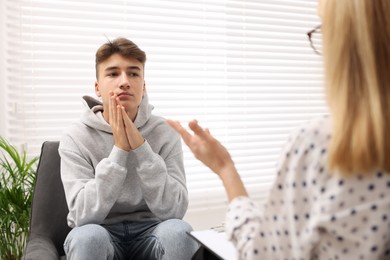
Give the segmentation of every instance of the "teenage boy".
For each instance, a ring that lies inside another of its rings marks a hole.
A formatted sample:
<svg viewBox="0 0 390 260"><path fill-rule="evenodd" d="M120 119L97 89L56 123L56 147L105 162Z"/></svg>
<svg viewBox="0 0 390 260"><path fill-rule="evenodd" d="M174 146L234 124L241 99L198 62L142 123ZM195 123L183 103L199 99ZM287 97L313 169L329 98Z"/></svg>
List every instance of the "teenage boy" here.
<svg viewBox="0 0 390 260"><path fill-rule="evenodd" d="M68 130L61 139L59 151L61 158L61 176L65 191L69 212L67 219L69 225L72 229L65 240L64 249L68 259L190 259L198 246L186 233L191 231L191 226L182 220L188 205L188 200L180 137L175 131L166 124L165 119L152 114L153 107L149 104L145 88L144 73L146 54L135 44L126 38L118 38L101 46L96 52L96 73L95 92L101 101L85 95L85 110L82 114L80 122Z"/></svg>

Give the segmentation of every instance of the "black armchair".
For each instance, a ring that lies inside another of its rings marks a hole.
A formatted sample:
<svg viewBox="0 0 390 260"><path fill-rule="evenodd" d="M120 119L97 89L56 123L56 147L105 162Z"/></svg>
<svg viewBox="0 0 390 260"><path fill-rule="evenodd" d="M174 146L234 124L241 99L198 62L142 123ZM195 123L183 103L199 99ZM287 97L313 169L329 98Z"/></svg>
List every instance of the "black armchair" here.
<svg viewBox="0 0 390 260"><path fill-rule="evenodd" d="M27 243L24 255L24 260L31 260L36 259L43 260L66 259L63 247L64 240L71 229L67 224L66 219L68 212L64 191L60 175L60 157L58 151L59 141L48 141L43 143L40 158L36 175L36 183L34 189L30 223L30 229Z"/></svg>

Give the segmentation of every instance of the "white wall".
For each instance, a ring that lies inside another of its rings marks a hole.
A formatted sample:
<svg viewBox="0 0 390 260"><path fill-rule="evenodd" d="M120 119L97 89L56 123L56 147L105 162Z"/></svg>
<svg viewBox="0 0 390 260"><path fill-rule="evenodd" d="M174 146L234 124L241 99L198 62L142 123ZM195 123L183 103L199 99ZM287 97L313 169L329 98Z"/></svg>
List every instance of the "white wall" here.
<svg viewBox="0 0 390 260"><path fill-rule="evenodd" d="M5 73L5 40L4 42L5 36L5 15L4 8L5 10L5 5L4 1L0 1L0 136L5 137L7 137L6 116L6 105L5 103L6 91L5 82L6 84Z"/></svg>

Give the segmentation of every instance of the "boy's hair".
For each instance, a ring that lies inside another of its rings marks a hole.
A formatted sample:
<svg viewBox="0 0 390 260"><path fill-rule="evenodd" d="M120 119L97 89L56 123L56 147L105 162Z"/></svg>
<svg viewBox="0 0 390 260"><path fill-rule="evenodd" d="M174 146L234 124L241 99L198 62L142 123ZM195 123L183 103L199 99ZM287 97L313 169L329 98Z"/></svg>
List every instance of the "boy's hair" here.
<svg viewBox="0 0 390 260"><path fill-rule="evenodd" d="M388 132L390 127L390 0L384 0L326 0L324 6L322 31L323 35L323 49L325 69L325 79L327 96L332 118L333 129L329 155L329 165L331 169L340 171L345 174L356 172L367 173L380 169L390 173L390 136Z"/></svg>
<svg viewBox="0 0 390 260"><path fill-rule="evenodd" d="M146 56L145 52L140 49L136 44L129 40L125 38L120 37L115 39L114 41L109 41L101 46L97 51L95 57L95 61L96 79L99 75L98 70L99 65L110 57L114 54L118 54L126 58L132 58L138 60L144 67L146 60Z"/></svg>

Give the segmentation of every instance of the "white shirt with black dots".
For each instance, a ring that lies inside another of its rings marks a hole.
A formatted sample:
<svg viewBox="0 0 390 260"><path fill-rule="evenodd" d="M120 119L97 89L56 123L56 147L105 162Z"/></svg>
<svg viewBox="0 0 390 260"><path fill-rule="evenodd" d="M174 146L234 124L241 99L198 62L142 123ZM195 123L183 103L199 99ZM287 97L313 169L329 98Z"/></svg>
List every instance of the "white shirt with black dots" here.
<svg viewBox="0 0 390 260"><path fill-rule="evenodd" d="M277 177L266 202L261 208L254 201L246 197L239 197L233 200L229 205L226 218L226 233L236 246L240 259L266 259L279 260L291 259L300 260L321 259L325 260L334 259L368 260L381 259L390 259L390 174L379 170L370 175L356 175L348 178L329 172L327 168L327 150L331 134L330 118L322 117L311 122L293 133L284 148L280 159L277 165Z"/></svg>

